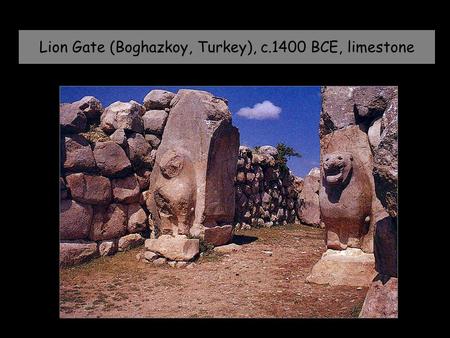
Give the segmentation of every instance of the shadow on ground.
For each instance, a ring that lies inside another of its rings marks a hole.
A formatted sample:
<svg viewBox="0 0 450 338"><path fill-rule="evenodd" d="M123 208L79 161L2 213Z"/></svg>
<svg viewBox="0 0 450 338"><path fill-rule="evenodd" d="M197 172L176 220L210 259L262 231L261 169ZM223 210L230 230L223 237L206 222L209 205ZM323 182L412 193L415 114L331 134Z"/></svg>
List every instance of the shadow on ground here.
<svg viewBox="0 0 450 338"><path fill-rule="evenodd" d="M248 244L258 240L258 237L245 235L236 235L236 233L233 237L232 242L233 243L240 245Z"/></svg>

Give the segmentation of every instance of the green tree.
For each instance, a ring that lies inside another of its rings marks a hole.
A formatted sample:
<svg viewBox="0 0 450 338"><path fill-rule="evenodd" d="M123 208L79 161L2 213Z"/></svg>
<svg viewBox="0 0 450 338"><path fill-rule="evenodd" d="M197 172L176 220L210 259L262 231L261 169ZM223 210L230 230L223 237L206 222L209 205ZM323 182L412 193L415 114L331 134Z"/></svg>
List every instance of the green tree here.
<svg viewBox="0 0 450 338"><path fill-rule="evenodd" d="M288 171L287 163L288 159L292 157L297 157L301 159L302 155L292 147L285 145L287 144L281 143L277 143L276 147L278 154L275 159L281 170L286 171Z"/></svg>

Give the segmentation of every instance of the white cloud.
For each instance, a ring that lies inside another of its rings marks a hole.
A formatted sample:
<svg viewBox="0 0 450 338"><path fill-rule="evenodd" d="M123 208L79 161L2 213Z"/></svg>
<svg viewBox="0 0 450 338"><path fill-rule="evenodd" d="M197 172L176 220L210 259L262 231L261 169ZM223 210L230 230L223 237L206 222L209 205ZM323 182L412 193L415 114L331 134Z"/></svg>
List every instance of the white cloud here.
<svg viewBox="0 0 450 338"><path fill-rule="evenodd" d="M258 103L253 106L253 108L248 107L244 107L240 109L237 113L237 115L249 119L263 120L268 119L278 119L280 114L282 110L280 107L276 106L271 102L266 100L261 103Z"/></svg>

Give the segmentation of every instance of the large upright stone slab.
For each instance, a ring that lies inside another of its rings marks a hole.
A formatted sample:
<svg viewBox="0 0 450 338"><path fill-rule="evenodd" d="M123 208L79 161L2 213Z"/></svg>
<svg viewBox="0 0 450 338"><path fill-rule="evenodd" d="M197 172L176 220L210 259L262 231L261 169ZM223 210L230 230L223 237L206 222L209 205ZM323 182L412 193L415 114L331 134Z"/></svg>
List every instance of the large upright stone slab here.
<svg viewBox="0 0 450 338"><path fill-rule="evenodd" d="M376 185L376 193L381 202L391 217L397 217L397 192L398 170L398 101L397 96L395 96L381 119L381 127L380 142L374 150L374 169L373 173Z"/></svg>
<svg viewBox="0 0 450 338"><path fill-rule="evenodd" d="M239 131L232 125L230 112L225 100L215 97L211 94L203 91L189 90L180 90L171 102L171 108L167 121L161 143L156 154L156 158L150 181L150 190L148 203L151 212L155 219L155 225L160 234L182 234L200 237L204 236L204 228L231 224L234 216L235 203L234 198L234 181L239 145Z"/></svg>

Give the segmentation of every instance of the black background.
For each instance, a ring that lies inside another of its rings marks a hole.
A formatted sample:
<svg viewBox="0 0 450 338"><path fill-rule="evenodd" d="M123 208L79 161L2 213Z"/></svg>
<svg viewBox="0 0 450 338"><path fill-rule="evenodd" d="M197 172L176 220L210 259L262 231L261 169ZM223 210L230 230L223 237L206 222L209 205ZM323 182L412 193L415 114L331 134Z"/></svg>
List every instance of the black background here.
<svg viewBox="0 0 450 338"><path fill-rule="evenodd" d="M419 319L414 325L434 313L417 304L428 297L429 289L423 286L427 268L422 265L417 243L424 242L422 228L429 225L412 225L418 220L423 219L418 206L418 177L407 178L417 166L417 156L424 157L423 147L431 149L436 139L436 120L433 114L438 114L439 78L444 74L438 68L444 59L439 50L443 32L436 23L438 10L419 8L413 16L402 9L394 11L392 4L384 6L378 3L356 15L346 11L351 5L348 1L338 12L333 7L327 15L323 12L326 8L312 10L284 7L263 16L254 13L246 16L241 13L241 7L229 7L230 13L224 11L222 7L209 5L203 17L195 18L176 5L166 4L165 11L136 9L126 13L113 6L112 14L90 6L84 7L73 3L67 13L38 15L32 7L27 7L27 15L21 12L10 35L10 48L17 53L10 53L12 76L6 83L15 101L6 100L2 108L3 129L7 134L2 143L8 154L3 165L5 172L2 176L6 210L4 224L11 248L3 255L8 266L5 278L11 285L5 292L13 296L8 306L8 314L22 323L30 322L30 328L47 329L49 319L61 325L61 334L86 332L83 326L87 324L92 328L100 326L113 332L120 327L130 335L137 335L135 328L143 329L145 335L156 335L155 325L159 324L169 331L174 328L197 335L215 336L222 333L232 335L245 331L270 327L277 330L291 328L293 335L306 335L305 328L314 328L317 333L330 326L331 335L351 335L356 337L377 334L387 335L413 317ZM59 320L58 282L59 160L59 89L60 85L143 85L147 86L180 85L399 85L399 249L399 320L235 320L227 322L223 320L177 320L175 326L164 320ZM436 65L18 65L17 45L18 29L436 29ZM422 173L427 174L435 162L430 153L425 152L426 159ZM185 16L183 22L178 18L180 14ZM362 328L358 326L367 324L371 328ZM190 2L187 7L197 8ZM425 202L421 200L422 212ZM219 19L219 13L226 17Z"/></svg>

